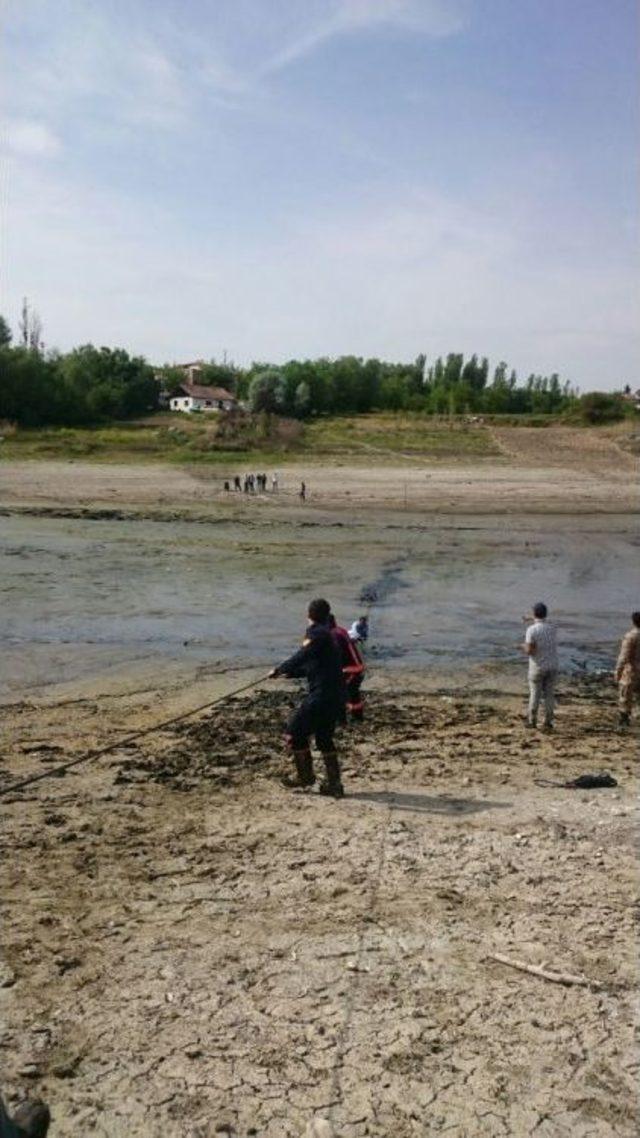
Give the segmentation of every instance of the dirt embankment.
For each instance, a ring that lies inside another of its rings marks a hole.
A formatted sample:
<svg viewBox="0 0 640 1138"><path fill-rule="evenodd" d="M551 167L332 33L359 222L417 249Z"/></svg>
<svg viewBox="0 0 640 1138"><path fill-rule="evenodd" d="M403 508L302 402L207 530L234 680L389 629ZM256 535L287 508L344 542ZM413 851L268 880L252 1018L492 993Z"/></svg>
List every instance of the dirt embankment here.
<svg viewBox="0 0 640 1138"><path fill-rule="evenodd" d="M525 731L519 705L495 693L468 697L395 691L396 680L377 678L364 729L350 730L341 740L348 797L340 802L283 791L277 780L285 765L277 737L292 696L278 688L231 702L192 723L4 800L5 1002L5 1087L13 1098L33 1088L52 1103L55 1138L85 1134L114 1138L300 1135L313 1117L330 1118L341 1138L536 1134L536 1138L630 1138L638 1129L631 1000L637 973L631 909L638 898L631 811L638 740L615 733L612 692L582 687L565 690L554 737ZM4 711L8 748L2 779L44 769L73 753L172 711L162 692L47 707L21 704ZM615 790L574 791L536 785L536 777L557 781L605 766L620 782ZM494 953L586 977L588 985L563 987L492 961Z"/></svg>
<svg viewBox="0 0 640 1138"><path fill-rule="evenodd" d="M556 427L548 428L497 428L493 432L504 458L434 460L427 454L409 459L373 456L368 463L359 458L296 461L280 470L280 493L251 496L224 492L223 481L237 473L231 457L228 466L182 468L168 465L121 465L79 462L3 462L0 468L0 509L52 511L134 508L139 511L207 514L225 509L249 518L257 510L307 513L322 509L401 508L414 511L508 513L525 510L542 513L624 512L638 507L638 458L620 449L620 432ZM307 487L307 502L299 503L298 492L303 479Z"/></svg>

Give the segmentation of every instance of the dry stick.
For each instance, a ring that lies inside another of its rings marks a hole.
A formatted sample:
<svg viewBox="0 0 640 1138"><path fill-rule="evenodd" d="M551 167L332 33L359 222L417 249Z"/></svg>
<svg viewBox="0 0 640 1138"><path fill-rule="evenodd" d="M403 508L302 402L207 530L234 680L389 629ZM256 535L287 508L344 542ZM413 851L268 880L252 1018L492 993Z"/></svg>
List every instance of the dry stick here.
<svg viewBox="0 0 640 1138"><path fill-rule="evenodd" d="M568 986L574 985L595 988L603 987L599 982L590 980L582 976L577 976L570 974L550 971L540 966L532 965L522 961L509 958L501 954L491 954L488 959L496 961L518 970L526 972L552 982Z"/></svg>

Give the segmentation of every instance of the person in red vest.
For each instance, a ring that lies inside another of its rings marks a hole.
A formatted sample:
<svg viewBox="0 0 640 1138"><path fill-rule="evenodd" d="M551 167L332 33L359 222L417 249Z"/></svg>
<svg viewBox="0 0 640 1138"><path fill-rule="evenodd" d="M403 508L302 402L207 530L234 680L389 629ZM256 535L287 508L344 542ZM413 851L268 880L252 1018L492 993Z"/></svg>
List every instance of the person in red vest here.
<svg viewBox="0 0 640 1138"><path fill-rule="evenodd" d="M346 710L352 720L362 722L364 717L364 703L361 692L361 686L364 678L365 668L362 656L357 645L351 638L347 630L337 624L335 617L331 612L328 623L334 641L339 649L346 689Z"/></svg>

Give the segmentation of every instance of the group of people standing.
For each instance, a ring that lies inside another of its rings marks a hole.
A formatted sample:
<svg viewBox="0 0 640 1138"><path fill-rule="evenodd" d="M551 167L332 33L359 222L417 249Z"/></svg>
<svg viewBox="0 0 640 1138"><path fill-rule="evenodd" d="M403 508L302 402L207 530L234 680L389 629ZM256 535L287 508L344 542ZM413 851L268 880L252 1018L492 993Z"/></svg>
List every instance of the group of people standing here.
<svg viewBox="0 0 640 1138"><path fill-rule="evenodd" d="M523 648L529 659L529 698L527 727L536 728L540 705L544 704L543 730L552 731L554 726L555 690L558 674L557 640L555 627L549 622L547 606L541 601L533 605L532 616L523 618L529 623L524 639ZM631 627L622 640L613 676L618 686L618 724L622 729L629 725L634 700L640 703L640 610L631 613Z"/></svg>
<svg viewBox="0 0 640 1138"><path fill-rule="evenodd" d="M235 475L233 479L233 491L247 494L266 493L268 489L269 478L266 473L247 473L243 476ZM274 472L271 476L270 487L272 493L278 493L279 487L279 481L278 474ZM306 502L307 492L307 487L305 482L301 481L298 496L302 502ZM231 481L227 478L224 482L224 492L231 492Z"/></svg>
<svg viewBox="0 0 640 1138"><path fill-rule="evenodd" d="M268 478L267 473L245 473L243 477L239 475L234 476L233 483L233 489L237 492L244 492L245 494L262 493L267 492ZM278 476L275 472L271 477L271 489L275 494L278 490ZM229 480L225 480L224 485L225 491L230 491L231 487Z"/></svg>
<svg viewBox="0 0 640 1138"><path fill-rule="evenodd" d="M295 776L284 780L286 785L296 788L309 788L316 782L310 743L312 735L324 762L326 775L320 786L320 794L341 798L344 794L334 736L337 726L346 724L348 720L363 721L364 705L361 688L365 672L362 647L368 636L368 617L362 617L348 629L339 626L327 600L319 597L309 604L307 629L301 647L269 673L269 677L305 678L309 688L304 698L287 723L285 739L294 761ZM529 700L526 723L529 728L537 728L540 705L544 707L543 731L554 730L555 690L558 673L557 637L555 628L548 620L547 605L537 601L530 616L524 618L528 625L522 646L528 658ZM623 638L614 674L619 690L619 726L628 727L634 700L640 703L640 610L631 614L632 627Z"/></svg>

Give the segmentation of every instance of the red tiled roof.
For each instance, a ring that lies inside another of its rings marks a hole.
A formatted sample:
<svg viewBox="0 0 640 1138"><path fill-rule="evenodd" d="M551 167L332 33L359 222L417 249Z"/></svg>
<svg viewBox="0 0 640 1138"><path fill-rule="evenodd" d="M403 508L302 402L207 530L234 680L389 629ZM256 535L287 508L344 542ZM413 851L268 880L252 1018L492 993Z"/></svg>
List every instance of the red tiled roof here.
<svg viewBox="0 0 640 1138"><path fill-rule="evenodd" d="M230 400L235 402L235 396L226 389L218 387L210 387L197 384L184 383L179 385L180 389L187 395L196 399L218 401L226 401Z"/></svg>

